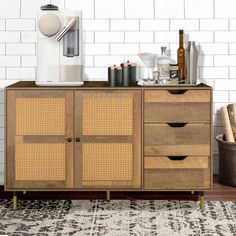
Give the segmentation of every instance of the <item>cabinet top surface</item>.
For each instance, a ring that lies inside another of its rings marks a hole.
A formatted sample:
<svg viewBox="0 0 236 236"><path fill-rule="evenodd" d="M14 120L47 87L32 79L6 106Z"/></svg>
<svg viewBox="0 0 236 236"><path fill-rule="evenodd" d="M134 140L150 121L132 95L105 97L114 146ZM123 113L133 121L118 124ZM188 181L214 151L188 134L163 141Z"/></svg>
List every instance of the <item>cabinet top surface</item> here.
<svg viewBox="0 0 236 236"><path fill-rule="evenodd" d="M110 87L107 81L85 81L83 86L39 86L35 84L35 81L20 81L18 82L13 84L7 87L6 89L58 89L69 89L67 90L74 89L122 89L120 90L125 89L123 90L130 89L211 89L211 87L202 83L197 85L180 85L172 86L174 85L166 86L168 85L160 86L141 86L135 85L137 86L119 87Z"/></svg>

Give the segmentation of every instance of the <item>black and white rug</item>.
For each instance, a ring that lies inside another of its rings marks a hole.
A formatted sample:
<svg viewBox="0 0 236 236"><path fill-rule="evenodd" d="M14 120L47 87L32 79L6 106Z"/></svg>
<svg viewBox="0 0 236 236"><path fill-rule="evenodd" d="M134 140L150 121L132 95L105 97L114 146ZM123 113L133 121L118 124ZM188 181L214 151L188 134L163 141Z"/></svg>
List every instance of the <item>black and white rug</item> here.
<svg viewBox="0 0 236 236"><path fill-rule="evenodd" d="M111 200L110 202L99 200L92 201L84 200L65 200L43 201L39 200L29 201L20 201L20 205L17 210L12 211L12 202L9 200L0 200L0 235L23 236L33 235L42 236L65 236L69 235L82 236L98 236L102 235L113 236L188 236L203 236L201 235L213 236L220 235L225 236L236 235L236 202L210 201L205 201L205 210L199 210L199 202L187 201L169 201L137 200L133 201L125 200Z"/></svg>

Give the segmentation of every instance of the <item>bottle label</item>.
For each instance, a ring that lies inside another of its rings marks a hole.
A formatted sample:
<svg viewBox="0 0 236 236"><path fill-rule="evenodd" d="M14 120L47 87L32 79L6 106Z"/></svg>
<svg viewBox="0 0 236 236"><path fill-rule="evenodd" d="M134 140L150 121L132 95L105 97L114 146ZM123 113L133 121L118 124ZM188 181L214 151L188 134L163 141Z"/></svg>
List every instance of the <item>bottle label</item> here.
<svg viewBox="0 0 236 236"><path fill-rule="evenodd" d="M169 64L160 64L158 65L160 73L160 77L169 77Z"/></svg>
<svg viewBox="0 0 236 236"><path fill-rule="evenodd" d="M172 64L169 69L170 69L170 78L173 79L178 78L178 66L176 65L173 66Z"/></svg>

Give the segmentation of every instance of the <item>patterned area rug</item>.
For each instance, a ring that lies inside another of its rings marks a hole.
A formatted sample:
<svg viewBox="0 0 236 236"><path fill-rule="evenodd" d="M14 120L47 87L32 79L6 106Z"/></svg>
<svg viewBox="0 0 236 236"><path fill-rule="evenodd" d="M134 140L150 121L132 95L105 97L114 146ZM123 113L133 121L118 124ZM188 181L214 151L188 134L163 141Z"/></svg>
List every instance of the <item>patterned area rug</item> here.
<svg viewBox="0 0 236 236"><path fill-rule="evenodd" d="M84 200L72 201L68 200L52 201L42 201L38 200L30 201L21 201L17 210L12 211L12 202L8 200L0 200L0 235L24 236L31 235L45 236L49 235L56 236L72 235L85 236L91 235L126 236L130 235L135 236L184 236L197 235L199 236L206 235L210 236L215 235L224 235L228 236L232 235L236 236L236 202L210 201L205 202L205 211L200 211L198 202L188 201L162 201L138 200L134 201L124 200L112 200L109 202L99 200L93 201Z"/></svg>

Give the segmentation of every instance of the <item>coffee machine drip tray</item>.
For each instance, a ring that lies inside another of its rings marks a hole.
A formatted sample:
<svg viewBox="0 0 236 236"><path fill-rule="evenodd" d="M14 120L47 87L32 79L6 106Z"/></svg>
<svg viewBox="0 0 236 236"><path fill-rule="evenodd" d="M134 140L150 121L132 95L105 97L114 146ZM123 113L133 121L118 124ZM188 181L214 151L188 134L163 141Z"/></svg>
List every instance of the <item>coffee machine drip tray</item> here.
<svg viewBox="0 0 236 236"><path fill-rule="evenodd" d="M75 82L76 81L66 82L50 81L36 81L36 85L41 86L81 86L85 83L83 81Z"/></svg>

